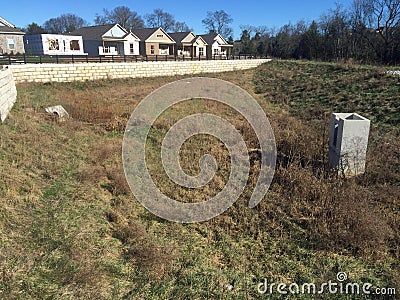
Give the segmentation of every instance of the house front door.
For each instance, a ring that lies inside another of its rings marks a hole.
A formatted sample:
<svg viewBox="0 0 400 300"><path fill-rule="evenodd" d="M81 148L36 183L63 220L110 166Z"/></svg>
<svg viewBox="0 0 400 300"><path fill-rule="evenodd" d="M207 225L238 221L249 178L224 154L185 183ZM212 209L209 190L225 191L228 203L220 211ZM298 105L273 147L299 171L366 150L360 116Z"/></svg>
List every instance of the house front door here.
<svg viewBox="0 0 400 300"><path fill-rule="evenodd" d="M124 53L124 44L122 43L117 43L117 53L118 51L117 55L123 55L127 53Z"/></svg>

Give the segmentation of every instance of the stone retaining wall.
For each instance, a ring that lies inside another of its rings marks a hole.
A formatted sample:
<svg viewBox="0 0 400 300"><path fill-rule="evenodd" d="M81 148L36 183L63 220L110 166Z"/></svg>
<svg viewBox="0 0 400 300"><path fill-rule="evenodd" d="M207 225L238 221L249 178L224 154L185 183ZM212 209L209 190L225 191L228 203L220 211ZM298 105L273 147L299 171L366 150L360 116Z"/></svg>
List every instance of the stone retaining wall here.
<svg viewBox="0 0 400 300"><path fill-rule="evenodd" d="M261 64L270 61L270 59L250 59L246 60L221 60L174 62L176 61L156 62L120 63L88 63L66 64L37 64L15 65L9 66L12 71L14 79L16 83L29 82L66 82L105 79L146 77L167 76L208 73L213 73L240 70L255 68Z"/></svg>
<svg viewBox="0 0 400 300"><path fill-rule="evenodd" d="M17 97L17 93L15 84L11 70L8 68L0 68L0 116L1 122L4 122L9 112L13 106L15 102Z"/></svg>

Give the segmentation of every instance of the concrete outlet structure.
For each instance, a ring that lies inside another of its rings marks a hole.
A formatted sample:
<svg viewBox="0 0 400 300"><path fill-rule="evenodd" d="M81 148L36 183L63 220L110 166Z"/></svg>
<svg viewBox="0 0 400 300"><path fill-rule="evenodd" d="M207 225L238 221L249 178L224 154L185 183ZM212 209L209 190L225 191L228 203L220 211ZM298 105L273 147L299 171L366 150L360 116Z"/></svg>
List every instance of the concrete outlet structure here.
<svg viewBox="0 0 400 300"><path fill-rule="evenodd" d="M365 172L366 153L367 149L370 126L370 120L367 119L355 113L333 113L330 132L329 153L329 163L330 167L336 169L347 177L349 177L361 174Z"/></svg>

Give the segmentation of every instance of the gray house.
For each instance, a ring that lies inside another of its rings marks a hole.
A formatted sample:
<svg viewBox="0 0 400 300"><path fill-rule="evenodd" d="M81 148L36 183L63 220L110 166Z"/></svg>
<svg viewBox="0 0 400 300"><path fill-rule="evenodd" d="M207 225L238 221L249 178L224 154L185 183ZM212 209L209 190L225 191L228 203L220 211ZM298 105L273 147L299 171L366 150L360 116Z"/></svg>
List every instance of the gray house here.
<svg viewBox="0 0 400 300"><path fill-rule="evenodd" d="M0 17L0 55L4 54L17 53L25 53L24 46L23 37L25 33L18 29L12 24L4 19Z"/></svg>
<svg viewBox="0 0 400 300"><path fill-rule="evenodd" d="M128 31L118 24L110 24L104 25L83 27L70 33L73 36L82 36L84 50L89 56L122 55L139 55L139 38L134 34Z"/></svg>

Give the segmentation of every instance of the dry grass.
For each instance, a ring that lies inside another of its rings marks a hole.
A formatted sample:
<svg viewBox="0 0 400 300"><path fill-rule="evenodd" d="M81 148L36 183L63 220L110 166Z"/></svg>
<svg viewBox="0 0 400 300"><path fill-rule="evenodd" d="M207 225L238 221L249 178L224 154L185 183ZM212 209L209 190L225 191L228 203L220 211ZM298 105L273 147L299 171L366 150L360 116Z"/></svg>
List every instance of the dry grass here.
<svg viewBox="0 0 400 300"><path fill-rule="evenodd" d="M347 271L355 283L369 281L378 286L398 286L400 279L399 174L399 138L391 133L383 133L378 126L373 128L368 155L367 174L348 180L331 174L326 166L329 115L323 107L312 107L314 118L299 118L288 113L289 106L277 106L266 100L268 94L254 94L253 75L259 88L261 74L268 65L257 70L211 75L236 83L254 95L268 115L275 134L278 152L277 170L269 193L255 210L246 207L258 176L260 164L257 152L251 153L251 172L247 187L238 202L225 213L208 222L185 225L166 222L148 212L134 199L124 178L121 159L122 134L129 115L140 100L154 89L180 78L163 78L20 86L18 103L6 124L0 127L0 173L2 180L0 187L0 232L1 240L0 263L0 298L38 299L42 298L83 299L188 299L257 298L257 283L264 277L285 282L309 282L335 279L338 271ZM195 112L217 113L231 122L241 132L249 149L258 148L258 142L250 126L242 117L223 105L207 100L197 100L175 106L160 117L151 131L147 158L149 169L160 189L166 194L183 201L202 201L218 193L226 183L230 168L227 150L216 139L205 136L190 138L181 150L181 164L188 173L195 174L199 171L197 160L205 153L213 154L220 167L215 177L206 187L192 190L182 188L170 181L162 170L159 150L162 139L169 127L182 117ZM298 71L302 67L276 63L271 66L268 85L285 74L299 87L303 78L292 75L290 67ZM53 104L62 104L72 116L71 120L60 124L44 116L43 107ZM232 281L235 287L230 293L225 286Z"/></svg>

